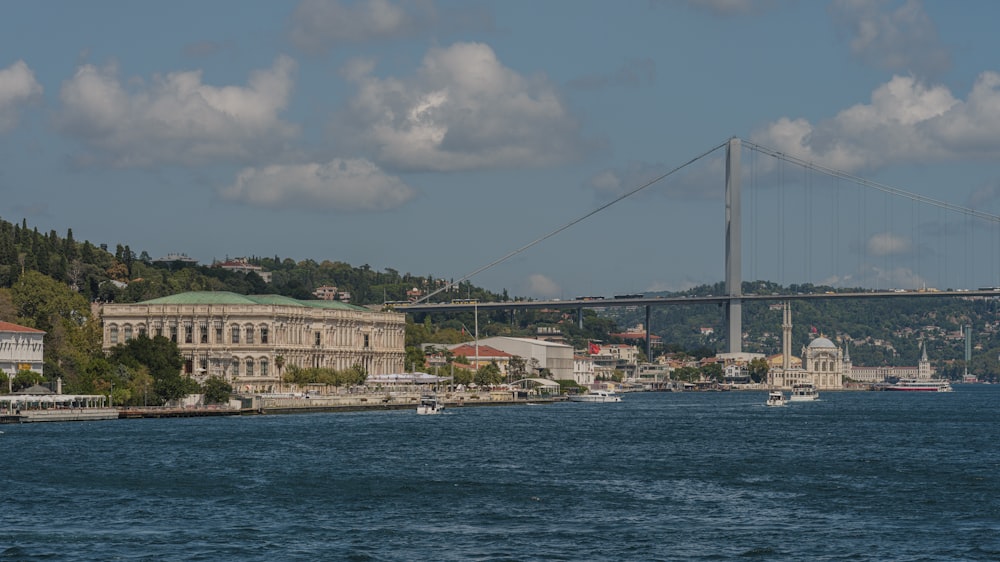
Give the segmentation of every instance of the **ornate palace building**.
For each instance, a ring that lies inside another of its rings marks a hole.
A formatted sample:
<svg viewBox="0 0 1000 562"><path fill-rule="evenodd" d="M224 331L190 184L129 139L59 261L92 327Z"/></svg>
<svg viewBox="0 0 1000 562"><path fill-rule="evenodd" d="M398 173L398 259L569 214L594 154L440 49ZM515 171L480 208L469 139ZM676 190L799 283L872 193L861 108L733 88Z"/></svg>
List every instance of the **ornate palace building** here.
<svg viewBox="0 0 1000 562"><path fill-rule="evenodd" d="M359 364L370 376L403 372L405 356L404 343L405 314L390 312L378 312L341 302L320 300L298 300L277 295L243 295L227 292L189 292L132 304L106 304L102 306L103 347L106 351L139 335L167 337L176 343L185 360L183 371L200 381L213 375L229 381L237 392L270 392L277 388L283 368L293 365L303 368L318 367L342 370Z"/></svg>

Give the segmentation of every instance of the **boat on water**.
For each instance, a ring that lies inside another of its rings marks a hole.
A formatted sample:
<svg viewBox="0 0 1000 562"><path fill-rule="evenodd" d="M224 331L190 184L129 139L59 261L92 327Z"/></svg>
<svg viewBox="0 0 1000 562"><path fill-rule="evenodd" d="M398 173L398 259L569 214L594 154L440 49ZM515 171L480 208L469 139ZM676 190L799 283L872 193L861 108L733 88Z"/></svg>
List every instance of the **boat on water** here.
<svg viewBox="0 0 1000 562"><path fill-rule="evenodd" d="M444 404L440 402L436 396L430 395L421 396L420 402L417 407L417 414L421 415L438 414L442 412L445 408Z"/></svg>
<svg viewBox="0 0 1000 562"><path fill-rule="evenodd" d="M789 397L789 401L810 401L817 400L819 397L818 391L814 385L810 383L801 383L793 385L791 393Z"/></svg>
<svg viewBox="0 0 1000 562"><path fill-rule="evenodd" d="M896 382L885 387L885 390L892 391L912 391L935 392L950 392L953 390L948 380L940 379L925 379L908 378L901 379Z"/></svg>
<svg viewBox="0 0 1000 562"><path fill-rule="evenodd" d="M568 400L572 402L603 403L621 402L621 396L612 391L598 390L582 394L569 396Z"/></svg>
<svg viewBox="0 0 1000 562"><path fill-rule="evenodd" d="M784 393L780 391L770 391L767 398L766 405L770 407L773 406L786 406L786 399Z"/></svg>

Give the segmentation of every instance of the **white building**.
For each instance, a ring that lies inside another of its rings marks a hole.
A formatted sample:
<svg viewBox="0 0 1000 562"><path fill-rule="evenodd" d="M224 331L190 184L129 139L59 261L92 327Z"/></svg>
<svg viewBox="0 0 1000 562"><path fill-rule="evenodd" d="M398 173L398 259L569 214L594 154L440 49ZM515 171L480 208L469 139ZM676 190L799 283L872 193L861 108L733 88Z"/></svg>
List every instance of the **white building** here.
<svg viewBox="0 0 1000 562"><path fill-rule="evenodd" d="M404 372L405 316L399 313L379 312L335 301L301 301L277 295L240 295L228 292L188 292L134 304L104 304L101 311L103 322L103 347L106 351L139 335L167 337L176 343L185 361L183 371L198 379L216 375L228 381L240 392L271 392L280 380L282 368L293 365L303 368L327 368L342 370L359 365L370 375Z"/></svg>
<svg viewBox="0 0 1000 562"><path fill-rule="evenodd" d="M529 369L535 364L539 369L546 368L551 373L553 380L573 380L574 369L573 348L569 345L534 339L499 336L479 340L479 345L487 345L524 359Z"/></svg>
<svg viewBox="0 0 1000 562"><path fill-rule="evenodd" d="M573 372L573 380L578 384L584 386L592 385L596 381L595 370L595 364L593 359L590 355L575 354L573 358L574 365Z"/></svg>
<svg viewBox="0 0 1000 562"><path fill-rule="evenodd" d="M43 375L43 345L44 331L7 322L0 322L0 368L8 377L8 391L14 376L20 371L32 371Z"/></svg>

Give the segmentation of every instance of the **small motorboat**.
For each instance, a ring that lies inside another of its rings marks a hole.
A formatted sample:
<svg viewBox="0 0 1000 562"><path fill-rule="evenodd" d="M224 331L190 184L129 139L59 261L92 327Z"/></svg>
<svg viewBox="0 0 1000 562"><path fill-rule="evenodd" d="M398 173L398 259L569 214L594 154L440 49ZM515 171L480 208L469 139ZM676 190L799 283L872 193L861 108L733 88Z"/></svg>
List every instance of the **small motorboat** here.
<svg viewBox="0 0 1000 562"><path fill-rule="evenodd" d="M770 391L766 403L767 406L786 406L786 399L784 395L781 391Z"/></svg>
<svg viewBox="0 0 1000 562"><path fill-rule="evenodd" d="M417 407L417 414L424 415L441 413L444 409L444 405L438 400L436 396L426 395L421 397L420 403Z"/></svg>

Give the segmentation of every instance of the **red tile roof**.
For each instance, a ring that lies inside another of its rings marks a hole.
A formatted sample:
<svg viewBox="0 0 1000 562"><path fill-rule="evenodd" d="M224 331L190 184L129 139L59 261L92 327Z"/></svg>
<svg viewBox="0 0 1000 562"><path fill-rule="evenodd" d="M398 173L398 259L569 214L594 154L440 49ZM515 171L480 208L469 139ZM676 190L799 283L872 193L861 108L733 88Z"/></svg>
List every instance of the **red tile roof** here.
<svg viewBox="0 0 1000 562"><path fill-rule="evenodd" d="M22 326L8 322L0 321L0 332L13 332L36 333L45 333L44 331L33 328Z"/></svg>

